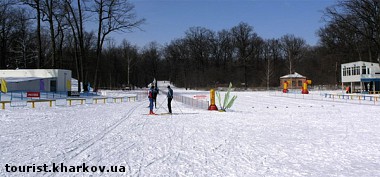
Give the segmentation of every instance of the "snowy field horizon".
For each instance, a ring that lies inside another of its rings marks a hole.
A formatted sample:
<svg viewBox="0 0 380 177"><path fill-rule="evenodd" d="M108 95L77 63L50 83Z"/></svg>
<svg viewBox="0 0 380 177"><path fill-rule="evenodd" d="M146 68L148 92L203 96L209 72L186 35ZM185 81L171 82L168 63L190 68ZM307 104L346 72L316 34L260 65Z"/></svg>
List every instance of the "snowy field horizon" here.
<svg viewBox="0 0 380 177"><path fill-rule="evenodd" d="M380 105L379 100L340 99L327 97L324 93L340 93L340 91L311 91L309 95L293 94L283 94L278 91L246 91L230 93L238 96L233 107L225 112L211 111L191 107L178 101L172 101L173 115L164 114L155 116L147 116L149 102L145 97L136 101L105 104L89 104L60 107L38 106L34 109L29 107L0 110L0 176L353 176L380 177L380 120L378 116ZM69 167L87 165L91 170L82 172L8 172L6 166L34 166L38 171L38 166L47 165L50 170L53 163ZM174 94L190 97L197 95L210 95L205 91L186 90L174 87ZM167 113L166 96L162 91L158 96L156 113ZM134 94L133 91L105 91L101 93L107 96L120 96ZM119 172L106 171L111 167L119 167ZM161 90L166 91L167 83L161 83ZM98 170L104 166L105 172ZM93 173L91 167L98 168Z"/></svg>

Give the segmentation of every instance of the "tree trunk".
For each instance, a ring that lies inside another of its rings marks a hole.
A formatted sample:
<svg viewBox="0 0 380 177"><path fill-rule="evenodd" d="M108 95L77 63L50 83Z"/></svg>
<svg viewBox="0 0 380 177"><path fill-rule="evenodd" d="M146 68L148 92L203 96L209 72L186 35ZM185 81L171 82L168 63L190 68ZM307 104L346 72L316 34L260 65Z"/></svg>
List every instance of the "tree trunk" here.
<svg viewBox="0 0 380 177"><path fill-rule="evenodd" d="M80 72L80 78L79 76L77 77L83 80L80 80L78 78L78 82L80 82L82 81L83 84L87 83L86 79L84 77L84 71L83 64L86 60L86 56L84 44L83 24L83 19L81 5L81 0L77 0L77 3L79 11L79 26L78 33L79 31L78 37L79 41L80 53L80 63L79 61L80 67L79 66ZM85 87L83 89L85 92L89 90L87 89L89 88Z"/></svg>
<svg viewBox="0 0 380 177"><path fill-rule="evenodd" d="M62 60L63 54L63 43L64 39L65 35L64 37L64 32L62 28L63 27L59 27L59 28L61 32L60 37L61 37L59 42L58 55L58 68L61 69L63 68Z"/></svg>
<svg viewBox="0 0 380 177"><path fill-rule="evenodd" d="M56 67L56 52L55 35L54 27L53 14L53 0L47 1L49 0L46 0L50 7L48 7L48 20L50 29L50 33L51 37L50 36L52 51L51 67L54 68Z"/></svg>
<svg viewBox="0 0 380 177"><path fill-rule="evenodd" d="M103 18L103 0L100 1L98 16L99 21L98 22L98 27L97 44L96 56L97 56L94 78L94 91L97 91L98 89L98 77L99 67L101 56L101 47L102 49L101 42L102 26Z"/></svg>
<svg viewBox="0 0 380 177"><path fill-rule="evenodd" d="M40 66L43 66L42 51L41 32L41 17L40 6L40 2L39 0L35 0L36 4L37 18L37 38L38 52L38 56L36 64L36 68L38 69L42 67Z"/></svg>
<svg viewBox="0 0 380 177"><path fill-rule="evenodd" d="M248 86L247 79L247 66L246 59L244 59L244 79L245 85L245 89L246 91Z"/></svg>
<svg viewBox="0 0 380 177"><path fill-rule="evenodd" d="M0 50L1 51L0 56L0 68L2 69L6 69L6 61L5 61L7 57L6 54L7 54L7 50L6 39L0 39L1 43ZM5 35L3 31L2 33Z"/></svg>

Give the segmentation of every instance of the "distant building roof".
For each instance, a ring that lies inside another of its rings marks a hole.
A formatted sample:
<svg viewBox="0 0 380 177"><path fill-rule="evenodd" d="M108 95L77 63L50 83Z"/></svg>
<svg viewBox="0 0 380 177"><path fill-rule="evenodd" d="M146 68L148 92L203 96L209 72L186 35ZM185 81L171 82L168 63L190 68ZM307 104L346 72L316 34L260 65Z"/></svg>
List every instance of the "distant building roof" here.
<svg viewBox="0 0 380 177"><path fill-rule="evenodd" d="M17 69L15 70L0 70L0 77L11 78L9 77L22 78L29 77L40 78L44 78L59 77L59 75L66 73L66 74L70 73L69 74L71 78L71 72L70 70L56 69Z"/></svg>
<svg viewBox="0 0 380 177"><path fill-rule="evenodd" d="M9 83L23 82L28 81L38 80L42 79L46 79L47 78L33 77L21 77L23 78L19 77L3 77L4 80ZM50 78L52 78L51 76Z"/></svg>
<svg viewBox="0 0 380 177"><path fill-rule="evenodd" d="M305 78L307 77L303 76L300 74L296 72L295 73L286 75L281 77L280 78L280 79L291 78Z"/></svg>

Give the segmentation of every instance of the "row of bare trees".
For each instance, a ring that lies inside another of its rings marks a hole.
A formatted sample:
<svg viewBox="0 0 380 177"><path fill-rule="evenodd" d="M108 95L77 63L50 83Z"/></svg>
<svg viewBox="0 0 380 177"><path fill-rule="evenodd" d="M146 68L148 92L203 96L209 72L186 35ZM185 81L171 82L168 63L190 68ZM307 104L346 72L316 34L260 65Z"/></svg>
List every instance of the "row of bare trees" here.
<svg viewBox="0 0 380 177"><path fill-rule="evenodd" d="M320 59L324 65L333 66L335 65L335 74L337 79L336 82L339 82L340 68L340 64L349 62L358 61L380 62L380 1L376 0L349 0L345 1L340 1L335 5L325 9L323 18L325 19L326 24L323 28L319 29L318 34L320 38L319 53L322 55Z"/></svg>
<svg viewBox="0 0 380 177"><path fill-rule="evenodd" d="M229 29L223 30L216 32L200 27L191 28L185 33L185 37L172 42L166 48L164 54L164 58L169 62L170 68L175 68L170 70L170 79L181 86L188 87L209 87L219 83L224 84L231 81L246 88L250 86L276 86L279 82L278 78L282 75L292 73L296 71L300 72L304 69L298 65L306 54L311 49L304 40L293 35L285 35L279 39L264 40L255 33L253 27L246 23L241 23Z"/></svg>
<svg viewBox="0 0 380 177"><path fill-rule="evenodd" d="M251 87L273 87L279 85L279 77L286 74L297 72L302 74L313 80L313 84L338 84L340 80L340 64L359 60L377 62L380 57L380 3L376 0L358 0L338 1L336 5L326 8L322 17L326 20L326 25L316 31L321 40L317 46L309 46L304 39L292 34L288 34L276 39L264 39L256 33L253 26L243 22L228 29L215 31L202 27L192 27L185 31L183 37L172 41L165 46L152 42L141 48L132 45L125 39L120 45L107 38L113 32L128 32L139 27L146 20L137 18L133 10L134 6L125 0L4 0L0 2L0 65L1 69L28 68L62 68L72 70L74 77L86 84L110 88L132 85L144 87L155 78L161 80L169 80L179 86L189 88L200 88L213 87L233 82L235 86L246 88ZM96 24L95 27L89 28L89 23Z"/></svg>
<svg viewBox="0 0 380 177"><path fill-rule="evenodd" d="M0 2L0 40L1 44L0 65L0 69L15 68L61 68L72 69L76 78L81 82L86 84L91 81L96 89L99 84L100 62L102 60L104 44L110 33L130 31L140 26L146 19L138 19L134 11L134 5L126 0L4 0ZM90 24L95 24L97 27L93 29L84 27Z"/></svg>

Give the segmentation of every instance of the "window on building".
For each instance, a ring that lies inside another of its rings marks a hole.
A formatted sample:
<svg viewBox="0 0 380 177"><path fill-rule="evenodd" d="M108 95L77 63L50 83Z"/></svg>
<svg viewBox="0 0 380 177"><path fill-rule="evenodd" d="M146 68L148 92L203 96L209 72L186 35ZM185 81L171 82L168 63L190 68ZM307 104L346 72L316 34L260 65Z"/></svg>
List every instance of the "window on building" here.
<svg viewBox="0 0 380 177"><path fill-rule="evenodd" d="M343 76L346 76L346 68L343 68Z"/></svg>
<svg viewBox="0 0 380 177"><path fill-rule="evenodd" d="M356 75L360 75L360 66L356 66Z"/></svg>
<svg viewBox="0 0 380 177"><path fill-rule="evenodd" d="M298 82L298 86L302 86L302 81L300 79Z"/></svg>
<svg viewBox="0 0 380 177"><path fill-rule="evenodd" d="M347 68L347 75L350 76L351 74L351 68Z"/></svg>
<svg viewBox="0 0 380 177"><path fill-rule="evenodd" d="M362 66L362 73L360 74L366 74L366 66Z"/></svg>
<svg viewBox="0 0 380 177"><path fill-rule="evenodd" d="M370 74L370 68L367 68L367 74Z"/></svg>
<svg viewBox="0 0 380 177"><path fill-rule="evenodd" d="M350 68L352 69L352 75L356 75L356 71L355 67Z"/></svg>

